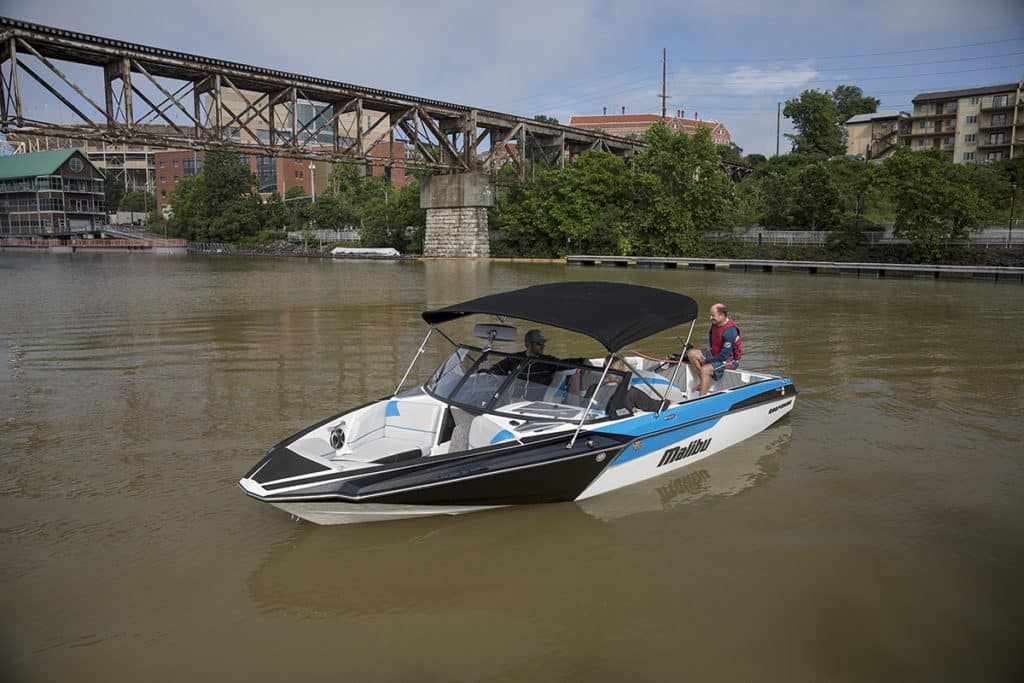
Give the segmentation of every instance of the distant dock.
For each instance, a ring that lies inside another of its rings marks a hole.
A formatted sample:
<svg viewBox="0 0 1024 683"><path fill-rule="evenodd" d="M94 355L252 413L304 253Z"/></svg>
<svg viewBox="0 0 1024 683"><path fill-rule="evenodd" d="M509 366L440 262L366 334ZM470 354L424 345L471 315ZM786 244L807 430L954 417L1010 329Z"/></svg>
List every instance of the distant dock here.
<svg viewBox="0 0 1024 683"><path fill-rule="evenodd" d="M0 238L0 252L38 251L43 250L53 253L73 253L77 251L98 252L138 252L160 254L187 254L187 241L179 239L113 238L86 239L82 238L63 239L45 238Z"/></svg>
<svg viewBox="0 0 1024 683"><path fill-rule="evenodd" d="M804 273L812 275L830 275L869 278L902 278L980 280L1003 282L1024 283L1024 267L929 265L877 263L861 263L763 260L759 259L715 259L693 258L579 255L566 257L567 265L626 267L636 267L723 271Z"/></svg>

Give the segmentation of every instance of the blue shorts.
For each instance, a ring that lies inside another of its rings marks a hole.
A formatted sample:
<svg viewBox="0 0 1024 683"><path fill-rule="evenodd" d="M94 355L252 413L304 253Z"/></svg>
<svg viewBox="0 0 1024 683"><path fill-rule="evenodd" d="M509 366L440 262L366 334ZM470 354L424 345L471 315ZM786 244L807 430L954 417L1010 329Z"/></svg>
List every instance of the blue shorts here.
<svg viewBox="0 0 1024 683"><path fill-rule="evenodd" d="M710 363L713 369L713 379L716 381L720 380L726 369L738 369L738 363L732 361L728 362L718 361L714 361Z"/></svg>

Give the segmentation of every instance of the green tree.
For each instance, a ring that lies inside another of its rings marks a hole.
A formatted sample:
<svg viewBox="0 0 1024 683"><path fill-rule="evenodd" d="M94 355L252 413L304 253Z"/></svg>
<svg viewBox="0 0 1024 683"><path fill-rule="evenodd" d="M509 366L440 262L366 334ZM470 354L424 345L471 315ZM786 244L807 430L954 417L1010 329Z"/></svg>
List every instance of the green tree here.
<svg viewBox="0 0 1024 683"><path fill-rule="evenodd" d="M901 147L884 162L881 180L896 206L895 236L911 240L916 260L925 261L938 261L944 256L943 243L948 240L965 238L970 230L979 228L984 219L991 214L993 206L971 185L971 167L951 163L943 152L936 150L913 152Z"/></svg>
<svg viewBox="0 0 1024 683"><path fill-rule="evenodd" d="M533 184L513 191L509 203L500 210L496 223L505 235L507 248L512 254L535 256L563 255L574 250L603 253L617 253L620 247L621 219L629 202L629 176L623 160L608 153L588 150L573 163L559 169L540 173Z"/></svg>
<svg viewBox="0 0 1024 683"><path fill-rule="evenodd" d="M125 183L123 179L115 176L107 177L104 183L104 196L105 206L109 212L118 210L121 201L126 191Z"/></svg>
<svg viewBox="0 0 1024 683"><path fill-rule="evenodd" d="M557 118L548 116L542 114L538 114L533 117L535 121L552 124L559 124L559 120Z"/></svg>
<svg viewBox="0 0 1024 683"><path fill-rule="evenodd" d="M730 180L718 170L719 150L704 127L691 136L683 132L671 133L662 121L657 121L647 132L648 145L636 158L630 191L633 197L632 218L633 230L629 233L627 246L632 253L651 255L678 255L700 252L703 233L720 226L730 210L732 191Z"/></svg>
<svg viewBox="0 0 1024 683"><path fill-rule="evenodd" d="M226 148L211 148L206 153L202 174L205 178L204 198L209 216L215 215L232 202L242 197L253 194L256 181L255 176L247 165L242 164L236 151Z"/></svg>
<svg viewBox="0 0 1024 683"><path fill-rule="evenodd" d="M209 231L209 223L204 200L205 184L204 173L184 177L175 185L168 202L171 212L168 222L168 231L171 235L198 242L211 241Z"/></svg>
<svg viewBox="0 0 1024 683"><path fill-rule="evenodd" d="M169 232L193 241L220 242L235 242L256 234L264 228L267 214L254 190L255 177L248 167L242 164L237 153L224 147L207 151L203 170L198 174L186 177L179 181L172 193L170 203L173 214L169 224Z"/></svg>
<svg viewBox="0 0 1024 683"><path fill-rule="evenodd" d="M792 121L797 131L797 135L785 134L792 140L794 152L818 154L829 156L842 154L845 149L840 128L838 124L839 111L835 101L829 93L816 90L805 90L799 97L786 101L783 114Z"/></svg>
<svg viewBox="0 0 1024 683"><path fill-rule="evenodd" d="M131 212L146 212L154 209L156 205L154 196L150 193L141 191L132 191L125 194L122 198L117 210Z"/></svg>
<svg viewBox="0 0 1024 683"><path fill-rule="evenodd" d="M793 191L791 202L793 210L793 219L797 226L810 230L827 230L835 227L842 213L842 197L834 180L828 162L818 162L806 166L798 172L791 187Z"/></svg>
<svg viewBox="0 0 1024 683"><path fill-rule="evenodd" d="M880 102L877 98L865 96L860 87L849 85L839 85L831 94L837 109L837 122L842 125L853 116L861 114L875 113Z"/></svg>
<svg viewBox="0 0 1024 683"><path fill-rule="evenodd" d="M720 156L723 161L730 161L739 163L743 163L743 149L735 143L731 143L728 145L718 145L718 148Z"/></svg>
<svg viewBox="0 0 1024 683"><path fill-rule="evenodd" d="M768 161L766 156L760 154L755 153L747 155L743 158L743 163L755 168Z"/></svg>

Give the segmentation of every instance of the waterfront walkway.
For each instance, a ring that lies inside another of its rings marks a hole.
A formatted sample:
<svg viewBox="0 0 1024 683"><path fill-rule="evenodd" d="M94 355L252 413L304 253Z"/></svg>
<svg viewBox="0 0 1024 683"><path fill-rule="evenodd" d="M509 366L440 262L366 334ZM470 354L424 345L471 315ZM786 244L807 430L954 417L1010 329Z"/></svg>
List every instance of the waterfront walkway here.
<svg viewBox="0 0 1024 683"><path fill-rule="evenodd" d="M186 254L186 241L179 239L141 238L99 238L95 239L77 238L68 239L46 238L16 238L6 237L0 240L0 251L21 251L44 250L54 253L73 253L77 251L104 252L144 252L170 254Z"/></svg>
<svg viewBox="0 0 1024 683"><path fill-rule="evenodd" d="M734 259L577 255L565 257L567 265L625 267L682 268L701 270L721 270L751 272L783 272L877 278L972 279L1005 282L1024 283L1024 267L930 265L876 263L858 263L807 261L789 261L754 259Z"/></svg>

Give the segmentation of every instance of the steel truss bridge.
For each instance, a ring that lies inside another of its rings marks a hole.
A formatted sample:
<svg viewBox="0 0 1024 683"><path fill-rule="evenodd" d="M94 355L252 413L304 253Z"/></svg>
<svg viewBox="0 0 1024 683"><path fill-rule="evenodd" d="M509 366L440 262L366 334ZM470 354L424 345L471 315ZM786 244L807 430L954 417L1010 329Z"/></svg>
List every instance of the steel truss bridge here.
<svg viewBox="0 0 1024 683"><path fill-rule="evenodd" d="M444 172L493 171L506 163L514 164L521 179L530 165L554 169L589 148L629 158L644 147L641 141L449 103L114 40L0 17L0 129L6 134L63 137L109 143L191 149L228 146L243 154L428 168ZM42 114L30 115L28 99L45 101ZM736 179L747 167L723 163L723 169ZM69 112L74 122L64 122L57 111Z"/></svg>

